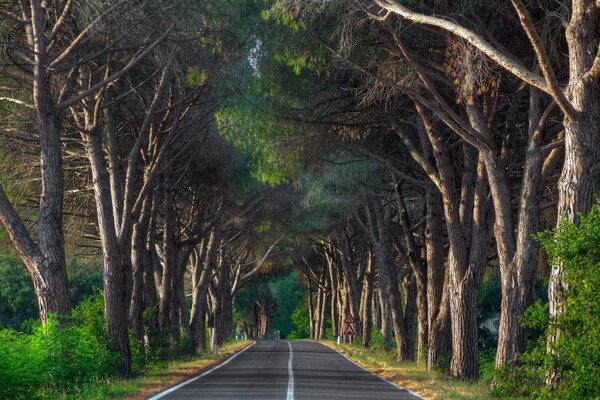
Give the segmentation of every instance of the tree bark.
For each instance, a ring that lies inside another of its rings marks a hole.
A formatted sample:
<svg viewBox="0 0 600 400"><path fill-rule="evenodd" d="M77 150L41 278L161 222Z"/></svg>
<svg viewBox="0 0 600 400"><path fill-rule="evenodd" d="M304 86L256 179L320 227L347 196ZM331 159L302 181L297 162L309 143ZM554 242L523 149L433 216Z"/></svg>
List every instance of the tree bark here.
<svg viewBox="0 0 600 400"><path fill-rule="evenodd" d="M431 184L427 186L426 199L426 226L425 233L427 273L428 319L429 330L427 363L429 371L435 366L451 355L449 300L449 283L447 269L444 264L443 235L443 208L441 196L435 187Z"/></svg>
<svg viewBox="0 0 600 400"><path fill-rule="evenodd" d="M196 257L192 278L192 307L190 319L190 332L193 352L197 351L198 346L202 344L202 334L204 331L204 320L203 313L206 308L206 301L208 289L217 260L217 252L221 242L222 228L222 224L219 220L211 232L206 246L206 250L202 252L202 257Z"/></svg>
<svg viewBox="0 0 600 400"><path fill-rule="evenodd" d="M557 226L566 220L578 223L580 215L588 214L600 192L600 154L597 150L600 146L600 98L597 85L600 74L600 56L597 52L598 42L597 34L600 5L589 0L577 0L572 2L572 10L571 19L566 30L566 37L569 48L569 80L565 93L576 113L576 118L565 117L563 123L565 130L565 160L559 183L559 196ZM552 266L549 284L549 305L551 320L554 322L564 313L568 290L563 266L558 263ZM547 384L557 387L563 377L559 370L550 370L547 377ZM553 354L552 346L559 338L562 333L558 330L548 337L548 351Z"/></svg>
<svg viewBox="0 0 600 400"><path fill-rule="evenodd" d="M373 311L372 307L373 301L374 270L373 267L373 255L371 250L369 248L367 255L367 265L364 279L361 304L362 304L361 311L361 319L363 323L362 341L363 347L369 347L371 344L371 333L373 321L372 315Z"/></svg>
<svg viewBox="0 0 600 400"><path fill-rule="evenodd" d="M114 223L109 178L104 157L101 138L96 130L92 129L81 133L91 167L97 213L98 229L101 241L104 259L104 287L105 309L110 340L121 355L120 369L122 375L126 377L131 376L131 353L128 335L129 294L131 282L131 267L129 259L123 252L119 243ZM88 114L86 125L90 123Z"/></svg>
<svg viewBox="0 0 600 400"><path fill-rule="evenodd" d="M359 306L360 296L356 280L356 276L352 254L352 247L347 232L338 232L338 244L340 251L340 256L346 291L349 303L349 310L352 314L355 320L355 326L357 335L362 334L361 322L359 312Z"/></svg>

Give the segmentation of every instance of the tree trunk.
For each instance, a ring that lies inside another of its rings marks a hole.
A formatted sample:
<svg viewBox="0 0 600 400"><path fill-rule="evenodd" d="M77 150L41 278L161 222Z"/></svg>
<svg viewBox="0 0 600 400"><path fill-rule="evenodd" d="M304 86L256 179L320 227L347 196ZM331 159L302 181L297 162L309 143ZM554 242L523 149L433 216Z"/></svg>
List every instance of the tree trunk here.
<svg viewBox="0 0 600 400"><path fill-rule="evenodd" d="M371 318L373 311L372 307L373 301L373 256L371 250L369 250L367 256L367 267L363 283L361 315L361 319L363 323L362 330L362 343L364 347L369 347L371 344L371 334L373 319Z"/></svg>
<svg viewBox="0 0 600 400"><path fill-rule="evenodd" d="M597 84L599 75L599 58L596 51L598 44L597 36L599 12L598 5L589 0L572 1L572 16L566 31L566 37L569 48L569 82L565 92L576 114L575 118L565 117L563 123L565 130L565 160L559 183L558 226L565 220L577 223L580 215L588 214L600 192L600 152L596 149L600 148L600 100ZM565 279L563 266L555 263L552 267L548 290L551 321L555 322L565 311L568 288ZM562 378L560 371L554 370L548 372L547 383L555 387L559 384ZM553 354L552 345L562 334L557 330L548 340L548 351Z"/></svg>
<svg viewBox="0 0 600 400"><path fill-rule="evenodd" d="M454 170L449 151L446 136L437 131L423 110L417 104L417 109L422 120L428 137L431 143L439 173L439 186L442 196L447 229L452 257L449 263L450 283L450 303L452 327L452 351L451 374L459 379L476 380L478 376L478 346L476 301L487 258L487 249L490 238L489 227L492 213L488 196L488 186L483 162L480 156L478 162L472 149L468 144L463 144L464 164L460 198L456 191Z"/></svg>
<svg viewBox="0 0 600 400"><path fill-rule="evenodd" d="M172 172L170 168L166 168L164 174L163 201L163 247L164 261L162 273L160 293L160 311L159 318L161 331L164 333L168 332L176 347L178 347L180 338L178 326L175 325L175 318L178 310L175 310L175 294L177 274L176 225L174 199L172 188Z"/></svg>
<svg viewBox="0 0 600 400"><path fill-rule="evenodd" d="M131 265L120 246L114 224L109 178L103 153L101 138L95 130L87 130L82 136L91 167L97 213L98 227L104 258L104 287L105 309L108 326L109 337L121 356L121 374L127 378L131 373L131 353L128 335L129 293L131 285Z"/></svg>
<svg viewBox="0 0 600 400"><path fill-rule="evenodd" d="M54 268L43 258L39 248L32 240L26 227L8 199L0 184L0 219L8 233L9 237L19 253L31 277L38 304L39 314L43 324L47 323L49 314L70 315L70 303L67 280L66 271Z"/></svg>
<svg viewBox="0 0 600 400"><path fill-rule="evenodd" d="M203 344L202 336L205 332L204 324L205 320L203 313L205 313L208 288L217 260L217 252L221 242L222 228L220 220L211 232L205 249L202 253L202 257L196 256L196 261L193 272L192 279L192 307L190 319L190 331L192 347L192 352L196 352L199 345Z"/></svg>
<svg viewBox="0 0 600 400"><path fill-rule="evenodd" d="M359 307L360 295L357 284L355 271L352 254L352 247L346 231L338 233L338 243L340 250L340 255L346 291L348 298L348 307L355 320L355 326L357 335L362 334L359 312Z"/></svg>
<svg viewBox="0 0 600 400"><path fill-rule="evenodd" d="M319 320L318 331L318 339L324 339L326 330L326 321L327 299L327 281L326 276L324 271L322 277L322 282L324 287Z"/></svg>
<svg viewBox="0 0 600 400"><path fill-rule="evenodd" d="M533 299L533 287L539 249L533 235L539 230L540 199L538 194L541 189L543 158L540 148L542 140L546 113L541 115L540 99L541 95L538 89L532 88L530 96L530 110L528 142L523 173L523 179L519 201L518 224L516 228L516 250L512 261L501 272L502 294L501 314L499 328L498 344L496 356L496 366L500 367L504 363L514 363L519 355L525 351L527 339L527 330L521 326L518 320Z"/></svg>
<svg viewBox="0 0 600 400"><path fill-rule="evenodd" d="M390 244L388 228L389 220L389 213L387 209L385 215L380 205L376 201L375 208L376 219L379 235L379 240L374 244L378 258L378 263L381 267L380 272L384 278L384 284L385 294L389 302L389 311L391 314L392 327L395 335L397 358L401 361L409 359L404 326L403 304L399 289L398 274L395 268L394 261L389 252Z"/></svg>
<svg viewBox="0 0 600 400"><path fill-rule="evenodd" d="M406 356L408 360L415 360L417 343L418 323L417 294L417 287L415 275L408 275L404 281L404 289L406 297L404 319L404 328L405 336Z"/></svg>
<svg viewBox="0 0 600 400"><path fill-rule="evenodd" d="M427 275L428 317L429 334L427 364L430 371L438 364L451 355L449 300L449 281L444 262L443 237L443 208L441 196L435 187L431 184L427 186L426 201L426 228L425 232Z"/></svg>
<svg viewBox="0 0 600 400"><path fill-rule="evenodd" d="M130 323L133 329L134 335L139 342L140 350L144 351L144 336L143 315L145 307L144 298L144 281L147 268L152 267L146 265L147 258L146 255L146 245L151 214L151 209L153 200L152 197L147 197L144 201L140 220L133 226L132 237L132 254L131 258L132 262L132 291L130 313ZM119 218L114 218L115 222Z"/></svg>
<svg viewBox="0 0 600 400"><path fill-rule="evenodd" d="M329 277L331 285L331 319L332 329L334 337L339 337L341 333L339 324L340 314L338 306L339 302L339 284L337 274L334 270L334 266L333 261L330 256L326 253L327 264L329 272Z"/></svg>
<svg viewBox="0 0 600 400"><path fill-rule="evenodd" d="M427 318L428 314L427 291L427 267L421 257L412 231L407 208L404 201L401 191L400 183L395 182L394 189L398 210L399 219L403 229L406 246L408 250L408 258L415 278L416 290L416 305L418 310L417 345L417 358L421 359L424 358L428 340L428 322Z"/></svg>
<svg viewBox="0 0 600 400"><path fill-rule="evenodd" d="M308 286L307 293L307 305L309 316L309 337L314 340L315 337L315 321L314 304L312 292L312 286L310 278L307 275L307 282Z"/></svg>

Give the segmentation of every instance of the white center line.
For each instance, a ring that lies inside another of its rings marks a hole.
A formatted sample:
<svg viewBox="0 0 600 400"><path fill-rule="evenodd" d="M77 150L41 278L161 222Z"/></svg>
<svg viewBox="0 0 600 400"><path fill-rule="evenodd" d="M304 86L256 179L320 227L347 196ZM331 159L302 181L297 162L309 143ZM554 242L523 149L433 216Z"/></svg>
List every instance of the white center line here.
<svg viewBox="0 0 600 400"><path fill-rule="evenodd" d="M248 349L253 346L257 342L253 342L253 343L236 353L228 359L220 364L212 368L205 372L200 375L183 382L169 389L155 395L147 400L157 400L177 390L182 387L199 379L226 365L238 356Z"/></svg>
<svg viewBox="0 0 600 400"><path fill-rule="evenodd" d="M294 400L294 386L293 363L293 352L291 343L288 341L287 343L289 347L288 375L289 377L288 381L287 396L287 400Z"/></svg>

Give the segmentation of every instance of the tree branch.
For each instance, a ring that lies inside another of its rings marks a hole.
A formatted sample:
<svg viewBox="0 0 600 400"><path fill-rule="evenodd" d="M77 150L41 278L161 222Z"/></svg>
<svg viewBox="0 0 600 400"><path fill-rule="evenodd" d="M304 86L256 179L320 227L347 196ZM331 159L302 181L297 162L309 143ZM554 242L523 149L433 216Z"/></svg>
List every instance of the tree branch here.
<svg viewBox="0 0 600 400"><path fill-rule="evenodd" d="M393 0L371 0L376 4L385 10L389 11L415 23L436 27L452 33L465 40L507 70L519 78L547 93L552 95L551 91L544 77L531 71L515 57L507 55L488 43L485 39L476 33L452 21L437 17L430 16L413 11Z"/></svg>

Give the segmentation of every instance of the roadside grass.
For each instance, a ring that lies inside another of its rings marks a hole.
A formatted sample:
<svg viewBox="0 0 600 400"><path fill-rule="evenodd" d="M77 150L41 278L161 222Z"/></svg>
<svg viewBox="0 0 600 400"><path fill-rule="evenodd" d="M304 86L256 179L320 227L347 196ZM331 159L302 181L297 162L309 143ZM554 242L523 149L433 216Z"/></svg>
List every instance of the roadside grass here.
<svg viewBox="0 0 600 400"><path fill-rule="evenodd" d="M219 350L219 355L207 352L194 356L189 356L179 359L165 362L152 367L142 375L129 379L113 378L83 385L76 391L70 391L66 393L53 393L48 398L66 400L84 399L91 400L121 399L126 400L139 400L146 399L159 392L200 374L204 371L224 360L249 345L252 341L237 341L223 345Z"/></svg>
<svg viewBox="0 0 600 400"><path fill-rule="evenodd" d="M492 398L489 386L483 382L464 382L453 378L441 372L436 371L428 372L425 362L402 362L396 361L394 352L376 348L365 349L358 345L351 345L343 344L339 346L333 341L319 341L325 345L339 351L360 365L401 386L429 399L434 400L459 399L464 400L486 400Z"/></svg>

